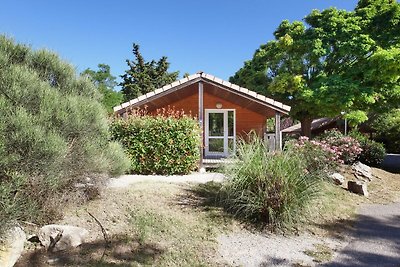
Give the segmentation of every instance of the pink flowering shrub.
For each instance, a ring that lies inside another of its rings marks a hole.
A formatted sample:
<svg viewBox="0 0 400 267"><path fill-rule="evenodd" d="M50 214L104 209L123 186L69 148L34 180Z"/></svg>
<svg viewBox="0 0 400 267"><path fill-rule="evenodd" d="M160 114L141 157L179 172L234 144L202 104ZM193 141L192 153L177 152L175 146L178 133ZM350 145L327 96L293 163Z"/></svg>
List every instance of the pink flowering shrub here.
<svg viewBox="0 0 400 267"><path fill-rule="evenodd" d="M340 161L340 157L336 151L330 147L327 143L314 140L309 140L309 137L301 136L298 140L288 144L288 145L293 147L297 152L301 154L302 159L306 162L306 168L309 173L315 176L319 176L321 177L333 171L337 168Z"/></svg>
<svg viewBox="0 0 400 267"><path fill-rule="evenodd" d="M337 130L330 130L332 131L327 131L319 137L319 142L328 145L334 152L338 157L338 162L341 163L350 164L354 162L360 154L362 150L360 143L354 138L349 136L345 136Z"/></svg>
<svg viewBox="0 0 400 267"><path fill-rule="evenodd" d="M290 143L289 146L293 146L297 152L301 154L301 157L305 160L307 172L315 176L323 177L328 173L332 172L341 164L348 164L354 162L362 151L362 150L358 141L352 137L344 136L338 131L325 132L320 138L311 141L308 137L302 136L296 141Z"/></svg>

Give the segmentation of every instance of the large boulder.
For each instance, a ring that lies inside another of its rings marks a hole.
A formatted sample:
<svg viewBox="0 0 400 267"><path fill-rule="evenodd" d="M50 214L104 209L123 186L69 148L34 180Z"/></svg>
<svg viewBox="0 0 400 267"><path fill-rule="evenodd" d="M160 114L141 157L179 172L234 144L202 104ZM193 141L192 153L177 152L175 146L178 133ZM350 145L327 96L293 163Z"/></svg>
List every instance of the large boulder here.
<svg viewBox="0 0 400 267"><path fill-rule="evenodd" d="M371 181L372 179L372 172L371 167L368 166L360 162L356 162L351 166L354 175L358 180L367 181Z"/></svg>
<svg viewBox="0 0 400 267"><path fill-rule="evenodd" d="M17 261L21 255L24 249L24 244L26 240L26 235L24 231L19 226L15 226L8 231L6 233L0 242L0 267L12 267Z"/></svg>
<svg viewBox="0 0 400 267"><path fill-rule="evenodd" d="M39 231L38 236L40 243L48 249L50 248L53 251L58 251L76 247L84 243L89 233L86 229L79 227L67 225L47 225L42 227Z"/></svg>
<svg viewBox="0 0 400 267"><path fill-rule="evenodd" d="M360 195L367 196L369 195L367 189L367 185L365 182L357 181L348 181L348 189L349 191Z"/></svg>

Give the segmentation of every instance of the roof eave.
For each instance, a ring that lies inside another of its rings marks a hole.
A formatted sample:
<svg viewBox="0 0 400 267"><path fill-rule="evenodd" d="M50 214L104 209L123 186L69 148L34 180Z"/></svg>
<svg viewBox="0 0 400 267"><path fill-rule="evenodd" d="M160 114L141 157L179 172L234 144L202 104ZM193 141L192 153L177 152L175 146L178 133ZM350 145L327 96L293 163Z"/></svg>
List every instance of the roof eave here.
<svg viewBox="0 0 400 267"><path fill-rule="evenodd" d="M255 92L223 80L212 75L204 73L197 73L187 77L170 84L151 92L141 96L128 102L122 104L113 108L114 112L120 114L125 112L128 107L133 108L141 106L153 100L178 90L184 87L197 82L202 81L208 82L241 96L249 99L269 108L273 109L279 112L287 115L290 111L291 107L282 103L266 97Z"/></svg>

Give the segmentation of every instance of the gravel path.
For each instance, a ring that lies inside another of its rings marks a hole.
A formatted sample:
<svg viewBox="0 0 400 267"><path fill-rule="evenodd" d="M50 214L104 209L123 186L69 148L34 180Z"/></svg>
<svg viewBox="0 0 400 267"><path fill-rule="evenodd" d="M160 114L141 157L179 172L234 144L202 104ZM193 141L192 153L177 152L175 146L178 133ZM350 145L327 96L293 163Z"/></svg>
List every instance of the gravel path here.
<svg viewBox="0 0 400 267"><path fill-rule="evenodd" d="M226 262L232 266L242 266L251 267L268 266L291 267L297 264L300 266L316 266L312 258L303 252L307 250L314 250L316 244L322 244L333 249L346 245L341 241L331 239L312 236L308 234L303 234L299 236L292 236L268 235L244 231L242 232L226 235L222 235L218 237L219 247L219 253L221 257L221 261Z"/></svg>
<svg viewBox="0 0 400 267"><path fill-rule="evenodd" d="M132 184L140 182L144 182L149 181L175 183L185 183L189 182L200 183L206 183L210 181L221 182L224 178L223 174L217 173L194 173L187 175L175 175L171 176L153 175L123 175L119 177L110 179L107 185L107 187L113 188L117 188L126 187Z"/></svg>
<svg viewBox="0 0 400 267"><path fill-rule="evenodd" d="M396 267L400 267L400 202L387 205L368 205L361 208L356 226L356 231L351 242L342 250L339 253L332 263L322 265L328 267L370 267L380 266L387 267L391 266Z"/></svg>

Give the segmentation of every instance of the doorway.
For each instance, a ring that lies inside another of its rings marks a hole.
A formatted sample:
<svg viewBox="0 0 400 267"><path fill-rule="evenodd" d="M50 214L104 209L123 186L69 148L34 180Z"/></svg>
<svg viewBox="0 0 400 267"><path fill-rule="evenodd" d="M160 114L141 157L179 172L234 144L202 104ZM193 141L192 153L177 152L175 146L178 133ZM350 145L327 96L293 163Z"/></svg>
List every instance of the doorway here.
<svg viewBox="0 0 400 267"><path fill-rule="evenodd" d="M236 125L235 110L233 109L205 109L205 156L211 158L227 157L232 154L235 150Z"/></svg>

